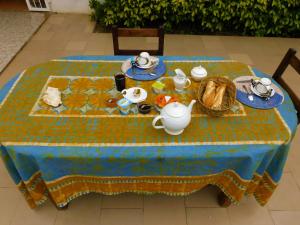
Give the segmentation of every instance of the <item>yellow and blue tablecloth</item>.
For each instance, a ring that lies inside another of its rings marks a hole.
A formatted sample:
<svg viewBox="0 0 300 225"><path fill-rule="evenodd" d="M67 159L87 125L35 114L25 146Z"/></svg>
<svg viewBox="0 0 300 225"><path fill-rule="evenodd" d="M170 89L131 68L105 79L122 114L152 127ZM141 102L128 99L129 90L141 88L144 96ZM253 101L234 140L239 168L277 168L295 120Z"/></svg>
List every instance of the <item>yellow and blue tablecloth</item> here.
<svg viewBox="0 0 300 225"><path fill-rule="evenodd" d="M170 195L186 195L194 192L209 184L216 185L234 202L239 202L245 194L253 194L261 205L266 204L280 180L288 153L290 143L296 130L297 120L295 109L289 97L285 92L285 102L277 108L266 110L254 109L237 102L233 110L227 113L224 117L212 118L204 114L199 107L195 106L192 113L192 122L182 135L170 136L163 131L152 128L151 122L156 113L145 115L137 114L135 109L127 116L121 116L117 109L107 108L104 103L105 99L119 95L114 88L113 75L120 71L121 64L129 57L113 56L74 56L50 61L27 69L8 82L0 91L0 133L1 155L10 174L32 208L44 203L50 196L60 208L78 196L93 192L111 195L125 192L146 193L162 193ZM259 71L239 62L207 57L160 57L165 62L167 71L162 80L167 84L166 93L173 94L172 77L176 68L180 68L188 74L192 67L202 65L207 69L209 76L221 75L233 79L239 76L267 76ZM48 86L59 88L62 93L63 105L54 109L41 102L41 96ZM148 100L151 104L156 96L150 88L153 81L136 81L127 79L127 87L140 86L148 90ZM194 92L198 84L194 83L185 93L176 96L185 104L195 97Z"/></svg>

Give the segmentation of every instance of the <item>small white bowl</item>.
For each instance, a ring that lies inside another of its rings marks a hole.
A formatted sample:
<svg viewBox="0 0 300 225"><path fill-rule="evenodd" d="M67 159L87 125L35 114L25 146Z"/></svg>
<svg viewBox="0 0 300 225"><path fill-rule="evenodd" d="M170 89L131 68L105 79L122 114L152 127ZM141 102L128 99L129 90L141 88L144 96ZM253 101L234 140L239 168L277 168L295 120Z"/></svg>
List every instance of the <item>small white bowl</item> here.
<svg viewBox="0 0 300 225"><path fill-rule="evenodd" d="M200 65L201 66L195 67L191 70L191 75L193 80L196 81L200 81L205 77L207 76L207 72L205 68Z"/></svg>

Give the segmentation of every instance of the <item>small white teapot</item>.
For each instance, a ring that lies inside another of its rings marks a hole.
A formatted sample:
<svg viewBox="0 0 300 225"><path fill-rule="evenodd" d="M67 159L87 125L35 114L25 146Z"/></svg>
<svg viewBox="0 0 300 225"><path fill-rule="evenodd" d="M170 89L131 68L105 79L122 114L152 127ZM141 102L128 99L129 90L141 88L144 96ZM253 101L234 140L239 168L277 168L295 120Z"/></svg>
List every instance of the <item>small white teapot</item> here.
<svg viewBox="0 0 300 225"><path fill-rule="evenodd" d="M196 100L192 100L189 105L190 106L186 106L178 102L175 102L167 104L161 111L160 115L154 118L152 124L155 129L164 129L168 134L173 135L180 135L189 124L191 120L191 114L193 105L195 104ZM158 120L162 121L163 126L157 126L156 124Z"/></svg>

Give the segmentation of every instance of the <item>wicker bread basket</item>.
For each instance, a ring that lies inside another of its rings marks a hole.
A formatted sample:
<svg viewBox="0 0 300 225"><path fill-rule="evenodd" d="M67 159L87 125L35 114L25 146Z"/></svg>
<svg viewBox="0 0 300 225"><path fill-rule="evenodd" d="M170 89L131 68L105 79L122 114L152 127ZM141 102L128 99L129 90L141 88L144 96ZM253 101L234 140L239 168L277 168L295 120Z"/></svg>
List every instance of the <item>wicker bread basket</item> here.
<svg viewBox="0 0 300 225"><path fill-rule="evenodd" d="M234 83L230 80L224 77L219 76L216 76L212 77L208 77L203 79L200 84L198 89L197 96L199 103L199 105L202 111L210 116L217 117L221 116L231 108L235 101L236 95L236 87ZM211 80L214 81L217 85L226 84L226 90L223 99L222 104L220 109L215 109L209 108L203 104L202 97L205 91L207 83Z"/></svg>

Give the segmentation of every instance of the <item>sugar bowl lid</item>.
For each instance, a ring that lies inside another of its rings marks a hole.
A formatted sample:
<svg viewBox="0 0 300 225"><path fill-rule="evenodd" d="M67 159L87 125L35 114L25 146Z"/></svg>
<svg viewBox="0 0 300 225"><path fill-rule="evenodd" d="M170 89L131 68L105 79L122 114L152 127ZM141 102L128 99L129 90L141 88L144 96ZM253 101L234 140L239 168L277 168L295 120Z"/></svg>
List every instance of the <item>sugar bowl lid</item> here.
<svg viewBox="0 0 300 225"><path fill-rule="evenodd" d="M207 72L205 68L200 65L196 67L194 67L191 71L192 75L198 77L203 77L207 76Z"/></svg>

